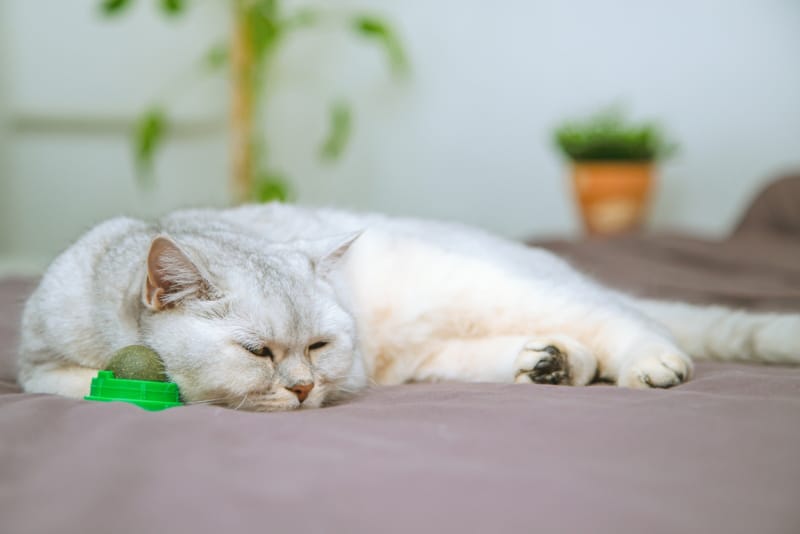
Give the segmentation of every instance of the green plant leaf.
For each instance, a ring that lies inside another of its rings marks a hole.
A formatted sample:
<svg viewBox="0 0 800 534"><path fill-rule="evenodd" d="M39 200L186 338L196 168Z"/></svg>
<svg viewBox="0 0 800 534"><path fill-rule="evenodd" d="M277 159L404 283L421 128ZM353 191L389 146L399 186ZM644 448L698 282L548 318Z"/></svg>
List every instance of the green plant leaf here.
<svg viewBox="0 0 800 534"><path fill-rule="evenodd" d="M396 34L387 22L375 17L362 15L357 17L353 20L353 28L361 35L367 38L372 39L382 46L389 60L391 68L396 75L402 75L408 72L408 65L405 53L401 43Z"/></svg>
<svg viewBox="0 0 800 534"><path fill-rule="evenodd" d="M289 200L290 196L290 186L284 176L276 172L264 172L258 176L255 182L253 195L256 202L267 202L274 201L285 202Z"/></svg>
<svg viewBox="0 0 800 534"><path fill-rule="evenodd" d="M124 9L128 7L132 4L132 0L103 0L100 4L100 10L104 15L109 16L120 14Z"/></svg>
<svg viewBox="0 0 800 534"><path fill-rule="evenodd" d="M279 0L248 0L253 9L257 10L265 16L269 18L277 18L279 10Z"/></svg>
<svg viewBox="0 0 800 534"><path fill-rule="evenodd" d="M320 156L324 159L331 161L339 158L345 149L351 136L352 128L352 110L346 102L340 101L335 103L330 107L329 122L329 131L327 136L320 149Z"/></svg>
<svg viewBox="0 0 800 534"><path fill-rule="evenodd" d="M282 27L278 20L277 7L274 1L270 0L262 0L245 9L245 15L249 26L253 49L257 63L273 48L281 34Z"/></svg>
<svg viewBox="0 0 800 534"><path fill-rule="evenodd" d="M183 12L186 6L185 0L160 0L160 4L162 11L168 15L172 16L177 15Z"/></svg>
<svg viewBox="0 0 800 534"><path fill-rule="evenodd" d="M229 60L229 49L227 45L220 43L218 43L209 48L204 55L202 62L207 69L213 72L221 70L225 66L226 66Z"/></svg>
<svg viewBox="0 0 800 534"><path fill-rule="evenodd" d="M677 145L668 139L658 124L650 122L636 123L629 120L620 105L604 109L584 119L567 121L557 128L554 133L554 140L567 157L575 161L650 161L667 158L675 152Z"/></svg>
<svg viewBox="0 0 800 534"><path fill-rule="evenodd" d="M140 181L144 181L152 172L155 154L160 147L163 141L168 128L166 116L161 108L155 107L145 112L139 120L134 133L134 151L138 177Z"/></svg>

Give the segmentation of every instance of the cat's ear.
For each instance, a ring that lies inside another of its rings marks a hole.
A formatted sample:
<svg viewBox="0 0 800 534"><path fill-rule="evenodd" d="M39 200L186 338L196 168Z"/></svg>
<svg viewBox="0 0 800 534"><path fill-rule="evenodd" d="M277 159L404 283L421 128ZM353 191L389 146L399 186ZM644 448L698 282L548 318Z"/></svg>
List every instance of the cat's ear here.
<svg viewBox="0 0 800 534"><path fill-rule="evenodd" d="M164 236L157 236L151 243L147 259L146 278L143 293L144 302L150 309L157 311L172 307L189 298L205 298L211 293L211 285L195 263L183 252L175 242Z"/></svg>
<svg viewBox="0 0 800 534"><path fill-rule="evenodd" d="M363 235L363 230L357 232L320 241L316 243L316 257L313 262L315 270L318 274L323 275L330 273L339 263L359 237Z"/></svg>

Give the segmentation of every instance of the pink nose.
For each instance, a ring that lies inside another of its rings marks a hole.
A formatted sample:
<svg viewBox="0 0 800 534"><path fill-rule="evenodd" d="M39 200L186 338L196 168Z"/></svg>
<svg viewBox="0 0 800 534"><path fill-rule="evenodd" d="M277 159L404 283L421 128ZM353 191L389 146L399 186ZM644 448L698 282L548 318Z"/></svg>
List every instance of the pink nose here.
<svg viewBox="0 0 800 534"><path fill-rule="evenodd" d="M294 393L297 397L301 404L308 396L314 385L311 381L307 383L297 383L293 385L285 388Z"/></svg>

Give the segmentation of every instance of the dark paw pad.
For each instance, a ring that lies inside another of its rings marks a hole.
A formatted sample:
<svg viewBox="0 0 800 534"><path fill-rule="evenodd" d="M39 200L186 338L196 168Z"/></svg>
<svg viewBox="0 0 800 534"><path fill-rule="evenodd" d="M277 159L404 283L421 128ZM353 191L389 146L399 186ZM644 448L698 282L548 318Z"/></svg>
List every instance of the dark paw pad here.
<svg viewBox="0 0 800 534"><path fill-rule="evenodd" d="M559 349L549 344L546 348L537 351L545 353L535 365L533 370L525 371L532 382L542 384L560 384L568 382L567 358Z"/></svg>

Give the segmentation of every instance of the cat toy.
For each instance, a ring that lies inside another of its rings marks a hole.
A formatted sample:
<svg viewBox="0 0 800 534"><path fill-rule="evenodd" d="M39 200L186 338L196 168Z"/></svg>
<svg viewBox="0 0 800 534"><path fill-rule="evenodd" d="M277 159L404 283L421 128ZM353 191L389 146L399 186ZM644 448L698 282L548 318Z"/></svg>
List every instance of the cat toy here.
<svg viewBox="0 0 800 534"><path fill-rule="evenodd" d="M156 411L182 405L178 385L168 380L163 363L158 353L147 347L140 345L131 345L118 350L112 357L106 369L99 371L96 377L92 379L90 395L83 397L87 400L106 402L119 401L131 403L150 411Z"/></svg>

